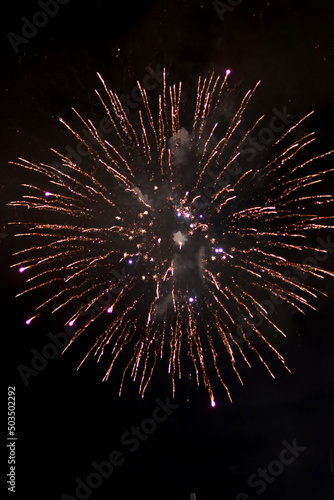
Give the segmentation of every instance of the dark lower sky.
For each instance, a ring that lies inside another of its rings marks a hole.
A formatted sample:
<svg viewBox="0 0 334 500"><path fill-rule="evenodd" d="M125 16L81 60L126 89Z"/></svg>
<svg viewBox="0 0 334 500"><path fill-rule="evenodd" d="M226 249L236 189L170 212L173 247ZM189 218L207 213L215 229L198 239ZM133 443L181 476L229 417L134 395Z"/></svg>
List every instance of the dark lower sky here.
<svg viewBox="0 0 334 500"><path fill-rule="evenodd" d="M101 382L105 370L93 360L76 372L86 346L80 343L61 356L61 341L66 342L61 322L47 315L27 327L24 321L31 310L32 299L14 299L24 286L23 278L10 268L17 245L10 222L14 217L7 204L21 193L22 171L9 163L19 157L46 163L54 161L50 147L62 151L77 145L58 119L74 120L71 106L98 121L101 116L94 91L99 85L97 72L104 76L109 86L127 100L129 108L136 109L136 80L142 81L148 73L158 76L165 67L170 79L194 90L199 75L206 75L213 70L224 76L226 68L231 69L230 84L236 101L260 79L261 85L251 102L250 119L284 110L298 118L315 110L304 131L315 130L318 140L311 153L324 152L334 147L334 5L332 0L242 0L236 1L186 0L139 2L29 0L14 2L4 8L1 17L0 87L1 117L0 227L2 335L5 344L2 352L8 386L16 386L16 492L13 498L58 499L190 499L190 493L196 493L196 500L222 499L229 500L329 500L334 498L333 466L334 456L334 389L333 280L324 280L323 289L327 296L319 297L316 310L303 315L283 307L275 313L281 317L288 338L276 343L291 369L291 375L273 358L274 380L254 358L253 369L243 368L244 386L240 385L231 374L229 382L233 399L231 404L219 383L215 384L216 408L211 408L206 389L185 378L178 384L176 396L172 399L171 386L163 364L143 400L137 394L137 387L129 382L122 396L118 396L119 372L106 383ZM329 244L328 259L322 265L333 272L333 234L328 231L321 237ZM334 193L333 179L329 179L326 191ZM3 439L4 456L7 461L10 451ZM10 467L8 462L3 471L3 484Z"/></svg>

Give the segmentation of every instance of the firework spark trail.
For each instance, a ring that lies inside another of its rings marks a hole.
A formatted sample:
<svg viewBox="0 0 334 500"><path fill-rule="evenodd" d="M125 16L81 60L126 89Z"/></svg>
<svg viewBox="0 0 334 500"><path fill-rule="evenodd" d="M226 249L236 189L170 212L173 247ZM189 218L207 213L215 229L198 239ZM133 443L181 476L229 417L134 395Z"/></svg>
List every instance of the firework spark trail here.
<svg viewBox="0 0 334 500"><path fill-rule="evenodd" d="M26 208L35 215L33 222L16 222L27 229L16 236L35 239L36 243L16 252L18 262L13 265L21 272L29 271L29 287L21 293L47 291L27 324L52 305L52 314L62 309L69 312L66 324L78 326L70 345L94 323L101 331L82 362L92 353L100 360L103 354L111 358L104 380L108 378L122 351L129 353L120 386L121 393L126 373L139 382L139 391L143 396L160 358L166 357L175 393L175 378L184 373L182 352L188 353L197 383L204 382L214 407L215 403L210 376L211 364L231 400L231 395L222 375L225 351L234 372L242 384L242 379L237 366L237 356L251 367L246 351L254 352L270 374L274 376L262 354L246 336L245 328L239 325L245 342L243 348L233 337L237 317L242 317L264 346L272 350L287 369L284 359L251 320L255 311L275 331L284 336L284 332L271 320L258 295L272 293L304 314L306 307L315 308L308 300L324 293L309 283L300 284L286 276L286 270L297 270L319 279L334 273L301 263L295 253L314 249L305 240L308 232L333 228L333 216L319 216L314 208L334 202L330 194L313 194L307 189L321 182L325 174L334 170L309 171L312 162L326 157L331 151L298 163L298 154L314 141L314 134L307 134L285 146L280 146L311 113L289 128L275 143L273 148L282 147L261 165L242 171L242 148L263 117L244 129L244 114L259 83L246 93L230 122L225 125L223 97L228 96L228 70L223 80L213 74L198 81L192 127L189 133L181 125L182 84L167 86L164 71L162 90L157 102L150 104L146 90L138 83L143 105L135 119L130 121L118 97L98 74L105 93L95 92L114 129L114 140L110 142L101 138L93 122L74 110L76 116L92 136L94 147L64 120L60 120L90 153L82 167L55 150L67 172L50 165L33 163L21 158L15 164L23 167L39 178L37 183L22 184L27 194L9 205ZM196 208L203 188L212 177L214 171L216 189L207 207L201 212ZM223 173L235 165L242 174L222 188L218 186ZM101 301L105 294L110 298L88 322L82 321L82 316ZM110 278L114 270L126 266L128 280ZM74 307L88 293L94 295L87 303Z"/></svg>

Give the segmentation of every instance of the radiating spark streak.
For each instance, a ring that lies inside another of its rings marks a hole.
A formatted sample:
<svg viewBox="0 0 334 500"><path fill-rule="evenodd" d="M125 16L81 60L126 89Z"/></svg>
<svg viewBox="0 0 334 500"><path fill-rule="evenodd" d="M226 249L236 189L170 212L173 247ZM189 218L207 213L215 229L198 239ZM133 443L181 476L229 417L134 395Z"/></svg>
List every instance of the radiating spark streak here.
<svg viewBox="0 0 334 500"><path fill-rule="evenodd" d="M314 111L312 111L306 115L302 118L296 123L292 126L277 140L275 144L279 144L281 141L285 139L285 137L298 127L299 125L313 114L314 114Z"/></svg>
<svg viewBox="0 0 334 500"><path fill-rule="evenodd" d="M316 297L316 294L312 293L310 287L306 287L295 281L291 280L287 278L283 275L279 273L277 273L271 272L270 274L272 277L282 281L287 284L292 288L298 288L302 291L306 293L308 293L314 297ZM292 297L301 302L305 305L314 309L314 307L309 304L306 299L298 295L290 290L284 290L285 294L286 294ZM286 298L284 299L288 302Z"/></svg>
<svg viewBox="0 0 334 500"><path fill-rule="evenodd" d="M225 333L224 329L221 325L221 321L218 317L216 311L214 315L218 332L229 355L231 361L232 367L238 378L241 384L243 385L242 379L235 365L236 362L230 342ZM227 391L230 401L232 401L231 396L222 378L216 361L218 356L213 344L211 335L209 338L211 351L214 358L214 364L218 375L221 382L224 386Z"/></svg>
<svg viewBox="0 0 334 500"><path fill-rule="evenodd" d="M100 158L99 161L105 166L107 171L111 172L114 176L116 180L119 180L123 182L123 184L129 188L131 187L131 184L127 178L116 169L112 167ZM117 155L122 161L124 160L121 155L118 152ZM115 160L110 160L116 165L117 165L117 161ZM108 143L112 149L114 147Z"/></svg>
<svg viewBox="0 0 334 500"><path fill-rule="evenodd" d="M208 145L212 138L215 130L217 127L218 123L215 123L206 142L205 143L203 150L201 161L203 161L204 158L207 150Z"/></svg>
<svg viewBox="0 0 334 500"><path fill-rule="evenodd" d="M189 305L187 305L189 317L189 325L191 341L195 344L198 359L201 369L201 373L205 387L206 387L209 393L211 401L214 400L212 388L206 370L203 354L203 349L201 341L199 337L196 333L196 328L192 318L191 311L189 311ZM196 367L197 369L197 364Z"/></svg>
<svg viewBox="0 0 334 500"><path fill-rule="evenodd" d="M267 311L266 310L252 295L240 290L240 287L238 287L240 292L243 297L248 297L251 301L253 305L261 315L264 318L283 336L286 337L286 336L282 330L276 325L271 321L267 315ZM262 339L266 341L266 339L265 339L261 336ZM235 300L239 300L236 298L235 296ZM269 347L273 348L272 346Z"/></svg>
<svg viewBox="0 0 334 500"><path fill-rule="evenodd" d="M145 107L148 119L149 119L150 125L154 134L157 149L159 150L159 143L157 135L151 110L149 104L147 96L146 90L141 87L140 82L137 82L138 87L140 91Z"/></svg>
<svg viewBox="0 0 334 500"><path fill-rule="evenodd" d="M235 322L233 318L229 312L226 308L227 307L222 306L222 304L214 293L210 290L209 291L210 295L211 295L219 306L228 317L231 323L234 324L235 324Z"/></svg>
<svg viewBox="0 0 334 500"><path fill-rule="evenodd" d="M87 294L87 289L85 289L80 293L76 293L71 295L67 300L63 302L51 311L52 314L64 307L72 301L77 300L83 297ZM69 291L74 291L78 292L76 288L72 286L73 287L69 287L65 288L58 293L52 296L47 300L43 303L39 305L36 309L39 309L43 307L48 303L59 297L65 293ZM96 288L94 284L94 286L90 288L88 288L88 290L92 290Z"/></svg>
<svg viewBox="0 0 334 500"><path fill-rule="evenodd" d="M209 276L210 280L209 280L222 295L228 300L228 296L227 295L221 288L217 281L217 280L210 271L206 270L206 274Z"/></svg>

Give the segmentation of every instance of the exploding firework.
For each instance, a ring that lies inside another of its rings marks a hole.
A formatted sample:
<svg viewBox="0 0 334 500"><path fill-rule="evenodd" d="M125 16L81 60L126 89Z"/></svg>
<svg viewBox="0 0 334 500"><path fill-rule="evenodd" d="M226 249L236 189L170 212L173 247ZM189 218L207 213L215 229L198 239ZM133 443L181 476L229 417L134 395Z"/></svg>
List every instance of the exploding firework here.
<svg viewBox="0 0 334 500"><path fill-rule="evenodd" d="M44 297L27 324L44 310L51 307L53 313L64 308L68 325L77 328L70 344L91 326L103 319L103 328L97 332L90 328L93 339L89 354L110 356L110 364L103 380L107 380L117 359L123 351L127 352L120 393L127 373L139 381L139 391L143 396L155 369L163 357L167 358L174 391L176 379L185 371L184 352L198 384L203 381L215 406L208 366L212 367L231 398L222 374L226 357L241 382L236 358L250 366L249 353L253 350L272 376L274 376L253 339L275 352L287 369L283 358L256 325L255 316L274 331L284 334L261 303L261 296L268 294L302 312L320 292L311 284L294 280L290 273L294 271L318 278L334 274L301 262L300 255L311 250L326 252L312 247L306 238L310 232L332 227L329 216L316 214L316 207L333 202L332 195L311 193L309 187L321 182L326 171L310 171L314 160L329 153L298 162L302 150L315 139L313 132L291 141L288 146L283 146L304 118L289 128L269 149L274 150L269 159L250 163L244 160L244 151L251 134L263 117L251 126L245 126L244 114L257 85L244 96L239 107L227 122L223 120L224 104L228 98L227 71L223 79L212 74L207 78L198 80L195 104L190 127L184 128L181 115L181 84L168 86L164 74L161 94L155 103L149 102L146 90L138 83L143 105L135 118L130 120L118 96L109 89L99 74L104 93L96 92L113 130L113 138L105 140L95 124L74 111L85 127L85 134L76 132L70 125L61 120L88 152L82 166L56 151L62 167L35 163L22 159L17 164L29 170L35 184L22 184L28 190L21 200L10 203L16 207L26 207L33 216L33 222L16 222L27 229L17 235L36 242L16 253L20 272L29 271L27 292L43 293ZM234 335L238 327L242 342Z"/></svg>

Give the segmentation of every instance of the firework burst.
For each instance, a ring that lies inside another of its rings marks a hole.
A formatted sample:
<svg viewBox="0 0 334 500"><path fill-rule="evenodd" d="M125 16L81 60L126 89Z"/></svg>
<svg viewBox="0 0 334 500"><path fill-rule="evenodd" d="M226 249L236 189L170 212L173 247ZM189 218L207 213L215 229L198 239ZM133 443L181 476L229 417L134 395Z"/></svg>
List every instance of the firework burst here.
<svg viewBox="0 0 334 500"><path fill-rule="evenodd" d="M302 312L320 292L308 283L298 283L288 274L293 270L318 278L334 274L314 266L303 264L299 256L315 249L307 242L310 231L332 228L333 217L316 214L317 206L333 202L332 195L311 193L309 187L322 181L325 171L309 171L314 160L330 153L299 162L301 151L315 139L312 133L283 145L303 119L289 128L273 146L281 150L257 166L243 161L243 150L251 134L263 117L245 129L244 113L257 85L244 96L239 107L226 126L222 122L223 101L228 98L227 73L223 79L212 74L206 79L199 78L191 127L187 130L181 123L181 84L167 87L165 74L161 94L153 109L145 90L138 82L143 104L135 119L130 121L118 96L109 89L99 74L104 93L96 92L113 129L113 137L110 141L103 138L95 124L75 111L91 137L90 142L65 122L61 121L89 152L82 166L56 151L63 168L21 160L17 164L31 171L35 184L24 184L27 194L10 205L31 209L34 221L19 222L25 229L17 235L37 241L18 252L16 265L21 273L29 270L28 287L22 294L35 291L45 297L27 323L29 323L44 309L55 312L63 308L68 316L67 325L77 327L71 343L102 318L105 326L95 336L87 356L93 352L99 361L102 355L110 356L110 364L103 380L107 380L118 357L123 350L128 352L120 388L127 373L139 381L139 392L143 395L160 358L167 356L174 392L175 380L183 374L182 352L187 353L197 383L204 382L214 407L214 398L207 367L211 365L231 398L222 374L226 353L237 376L241 380L235 357L250 365L247 352L254 351L272 376L271 370L249 336L249 330L285 363L283 358L257 327L253 319L256 314L275 331L285 335L261 304L261 297L269 294ZM235 341L235 330L239 328L243 342ZM96 305L94 315L87 321L84 316ZM228 171L230 181L223 183ZM89 295L89 302L81 303Z"/></svg>

